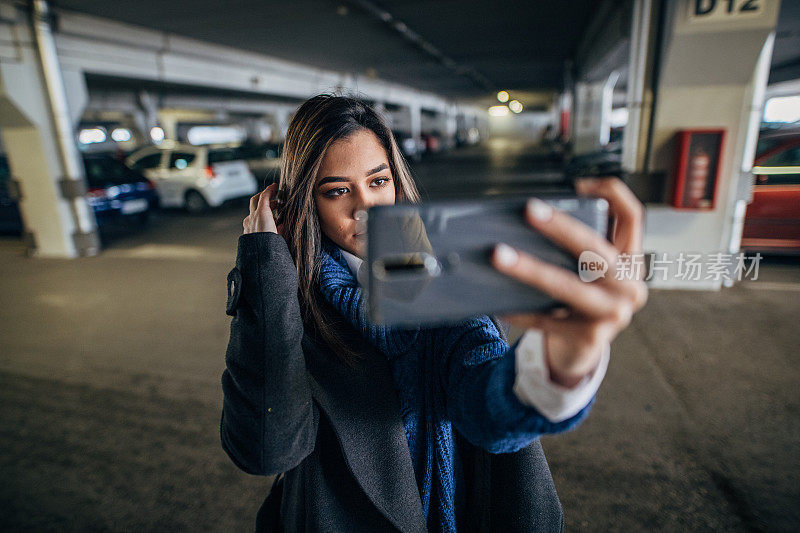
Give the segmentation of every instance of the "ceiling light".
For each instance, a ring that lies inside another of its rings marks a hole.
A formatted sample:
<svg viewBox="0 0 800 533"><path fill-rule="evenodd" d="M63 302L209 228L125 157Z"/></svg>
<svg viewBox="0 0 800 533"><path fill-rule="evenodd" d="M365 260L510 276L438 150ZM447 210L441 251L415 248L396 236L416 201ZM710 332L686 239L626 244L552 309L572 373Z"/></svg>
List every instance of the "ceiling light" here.
<svg viewBox="0 0 800 533"><path fill-rule="evenodd" d="M523 110L523 106L520 102L516 100L511 100L513 101L509 102L508 106L511 111L515 113L519 113Z"/></svg>
<svg viewBox="0 0 800 533"><path fill-rule="evenodd" d="M165 138L165 131L160 127L156 126L150 129L150 136L152 140L156 143L162 142Z"/></svg>
<svg viewBox="0 0 800 533"><path fill-rule="evenodd" d="M501 91L497 93L497 100L504 103L508 101L509 99L509 93L506 91Z"/></svg>
<svg viewBox="0 0 800 533"><path fill-rule="evenodd" d="M504 105L494 106L490 107L488 111L490 116L504 116L508 115L509 111L508 107Z"/></svg>

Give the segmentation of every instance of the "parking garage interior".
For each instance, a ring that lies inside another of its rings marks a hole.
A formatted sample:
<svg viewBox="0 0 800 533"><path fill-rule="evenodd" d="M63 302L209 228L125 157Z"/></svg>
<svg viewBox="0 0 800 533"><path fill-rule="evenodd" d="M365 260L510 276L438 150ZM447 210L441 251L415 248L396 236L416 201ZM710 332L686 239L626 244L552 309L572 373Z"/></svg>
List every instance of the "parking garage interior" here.
<svg viewBox="0 0 800 533"><path fill-rule="evenodd" d="M231 319L226 313L227 282L251 196L280 181L284 140L294 112L305 99L320 93L352 95L370 104L388 122L425 202L534 196L542 192L570 194L578 177L619 176L644 206L644 252L656 262L684 254L759 254L758 268L747 280L721 275L687 281L670 265L648 280L649 301L613 343L608 371L588 419L575 430L541 438L563 509L566 529L585 531L705 530L796 531L800 526L800 473L796 313L800 287L800 3L790 0L572 0L561 2L517 2L393 0L105 3L77 0L0 1L0 259L2 263L0 323L0 402L4 421L0 444L0 528L10 531L93 530L253 530L256 512L275 479L239 471L220 446L221 383ZM716 146L710 157L716 170L696 196L685 168L694 138Z"/></svg>

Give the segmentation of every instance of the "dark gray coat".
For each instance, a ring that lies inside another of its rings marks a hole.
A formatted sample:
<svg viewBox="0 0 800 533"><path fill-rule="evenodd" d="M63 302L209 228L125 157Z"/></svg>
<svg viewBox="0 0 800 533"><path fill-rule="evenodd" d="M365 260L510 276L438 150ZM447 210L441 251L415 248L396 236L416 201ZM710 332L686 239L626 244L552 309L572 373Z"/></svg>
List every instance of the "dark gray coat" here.
<svg viewBox="0 0 800 533"><path fill-rule="evenodd" d="M356 370L341 364L334 353L303 330L297 294L297 272L285 241L275 233L259 232L239 236L236 266L229 272L227 313L233 317L222 382L224 397L220 429L222 446L236 466L248 473L265 476L285 472L279 515L263 505L255 529L269 531L271 522L280 520L280 530L347 532L390 531L421 532L427 529L388 360L352 330L349 339L366 357ZM456 431L456 439L463 461L468 503L464 531L563 531L563 512L539 440L515 453L493 454L468 442Z"/></svg>

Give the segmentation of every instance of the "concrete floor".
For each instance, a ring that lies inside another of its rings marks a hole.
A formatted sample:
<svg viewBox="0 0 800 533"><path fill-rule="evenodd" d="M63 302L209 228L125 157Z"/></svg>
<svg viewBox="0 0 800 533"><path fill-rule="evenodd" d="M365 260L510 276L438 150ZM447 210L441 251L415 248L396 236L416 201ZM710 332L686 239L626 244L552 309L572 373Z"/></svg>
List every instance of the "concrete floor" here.
<svg viewBox="0 0 800 533"><path fill-rule="evenodd" d="M113 233L102 256L72 260L29 259L17 239L0 239L1 295L0 316L0 456L0 530L178 530L249 531L270 481L239 472L219 447L218 428L222 394L220 384L230 319L225 313L226 275L233 264L246 203L239 203L198 218L178 212L161 212L146 231ZM761 278L717 293L652 291L649 303L614 343L609 371L589 420L571 432L542 439L564 508L568 529L592 531L687 530L800 531L800 413L797 316L800 309L800 261L769 257L761 266ZM422 180L440 179L436 161L418 166ZM475 182L463 172L459 183ZM429 181L428 191L444 185Z"/></svg>

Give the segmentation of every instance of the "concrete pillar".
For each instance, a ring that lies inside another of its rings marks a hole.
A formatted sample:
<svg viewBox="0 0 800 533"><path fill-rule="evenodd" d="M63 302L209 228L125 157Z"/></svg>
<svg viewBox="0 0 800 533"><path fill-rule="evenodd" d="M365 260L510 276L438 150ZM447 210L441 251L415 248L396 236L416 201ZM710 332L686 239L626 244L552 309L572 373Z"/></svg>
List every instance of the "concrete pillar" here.
<svg viewBox="0 0 800 533"><path fill-rule="evenodd" d="M71 127L71 133L76 125L77 126L83 115L89 101L89 95L85 75L82 71L78 70L63 68L61 70L63 83L67 105L67 110Z"/></svg>
<svg viewBox="0 0 800 533"><path fill-rule="evenodd" d="M576 84L576 111L574 123L574 154L583 154L597 152L608 142L610 131L610 119L613 103L613 90L619 76L619 72L613 71L603 80L599 82L580 82Z"/></svg>
<svg viewBox="0 0 800 533"><path fill-rule="evenodd" d="M474 127L479 130L479 138L482 140L486 140L489 136L489 132L488 113L484 113L480 115L477 114L473 116L474 123Z"/></svg>
<svg viewBox="0 0 800 533"><path fill-rule="evenodd" d="M16 184L19 206L25 229L25 240L30 256L71 258L80 255L95 255L99 250L99 240L94 215L85 198L86 188L82 161L75 144L74 126L87 100L85 83L80 72L71 72L63 78L53 41L47 3L34 0L28 13L21 8L10 8L2 17L13 26L14 55L0 59L0 123L12 177ZM72 93L68 99L65 84Z"/></svg>
<svg viewBox="0 0 800 533"><path fill-rule="evenodd" d="M152 142L150 133L153 128L159 126L158 115L159 106L156 97L147 91L140 91L138 95L137 102L140 112L135 115L136 124L142 131L147 143Z"/></svg>
<svg viewBox="0 0 800 533"><path fill-rule="evenodd" d="M454 147L457 130L457 109L455 105L450 104L445 108L445 112L443 113L444 127L442 131L443 137L442 141L444 144L445 148L450 149Z"/></svg>
<svg viewBox="0 0 800 533"><path fill-rule="evenodd" d="M422 132L422 122L421 107L418 102L411 102L408 106L410 121L410 137L417 143L418 149L411 158L417 161L421 160L421 144L422 140L421 136Z"/></svg>
<svg viewBox="0 0 800 533"><path fill-rule="evenodd" d="M375 111L386 121L390 128L393 128L394 124L393 125L392 115L388 112L386 107L385 102L378 100L372 106Z"/></svg>
<svg viewBox="0 0 800 533"><path fill-rule="evenodd" d="M651 281L652 286L719 290L725 278L693 280L682 279L677 272L677 256L682 252L706 254L729 254L737 252L745 206L752 186L751 168L770 60L774 32L780 5L779 0L762 0L758 2L724 1L667 0L663 24L663 40L661 44L653 110L648 172L650 177L664 175L663 186L656 188L658 195L647 204L644 251L655 252L658 259L666 259L666 269ZM726 133L715 208L708 210L678 210L670 206L675 160L675 134L679 129L724 129Z"/></svg>
<svg viewBox="0 0 800 533"><path fill-rule="evenodd" d="M455 117L456 135L459 142L463 142L467 137L467 131L466 118L463 111L458 110Z"/></svg>
<svg viewBox="0 0 800 533"><path fill-rule="evenodd" d="M164 140L177 140L177 127L179 119L179 115L170 111L172 110L160 110L158 114L158 121L164 132Z"/></svg>
<svg viewBox="0 0 800 533"><path fill-rule="evenodd" d="M275 110L273 114L277 128L278 139L283 140L285 139L294 110L287 107L282 107Z"/></svg>
<svg viewBox="0 0 800 533"><path fill-rule="evenodd" d="M653 101L653 92L652 88L657 41L656 23L658 19L657 2L650 0L634 1L631 22L627 90L626 91L626 106L628 110L628 121L623 132L622 155L622 168L628 172L643 175L645 171ZM646 198L647 194L639 189L639 184L646 186L647 179L640 178L631 186L640 198Z"/></svg>

